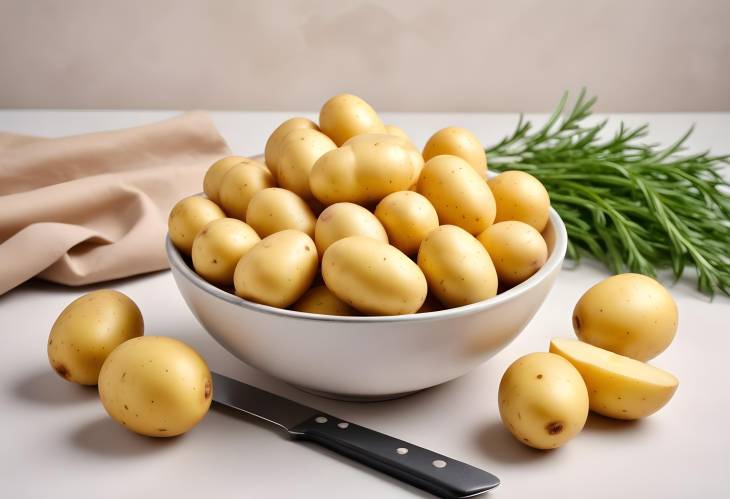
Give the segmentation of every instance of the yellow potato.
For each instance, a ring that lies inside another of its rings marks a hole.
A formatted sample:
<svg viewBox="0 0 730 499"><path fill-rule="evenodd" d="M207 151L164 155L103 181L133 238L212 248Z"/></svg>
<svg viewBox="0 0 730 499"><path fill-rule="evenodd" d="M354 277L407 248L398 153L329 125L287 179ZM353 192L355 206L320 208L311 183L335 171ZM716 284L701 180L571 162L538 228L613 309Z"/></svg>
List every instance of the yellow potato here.
<svg viewBox="0 0 730 499"><path fill-rule="evenodd" d="M487 250L494 264L500 283L511 286L517 285L531 276L544 265L548 256L547 244L539 232L531 226L522 222L514 221L507 221L494 224L479 235L478 239Z"/></svg>
<svg viewBox="0 0 730 499"><path fill-rule="evenodd" d="M106 360L99 376L99 394L104 407L113 419L128 429L140 434L157 437L168 437L185 433L197 424L206 414L211 403L213 391L211 374L206 363L195 350L179 340L158 336L149 336L129 340L115 349Z"/></svg>
<svg viewBox="0 0 730 499"><path fill-rule="evenodd" d="M440 302L449 307L456 307L481 301L497 295L498 279L492 260L486 250L478 240L461 228L451 225L443 225L429 233L421 244L417 259L418 265L426 276L430 290Z"/></svg>
<svg viewBox="0 0 730 499"><path fill-rule="evenodd" d="M550 199L547 191L540 181L528 173L520 171L506 171L489 180L488 184L493 194L496 205L496 215L495 222L514 220L523 222L532 226L541 233L547 224L549 215Z"/></svg>
<svg viewBox="0 0 730 499"><path fill-rule="evenodd" d="M427 199L417 192L407 191L400 191L388 195L376 206L375 215L384 226L391 244L409 256L417 253L423 239L433 230L439 226L439 220L436 211Z"/></svg>
<svg viewBox="0 0 730 499"><path fill-rule="evenodd" d="M562 357L551 353L538 352L523 356L511 364L503 376L499 386L498 398L500 415L505 427L521 442L529 446L540 449L550 449L560 447L578 434L585 425L589 409L589 398L586 386L578 371Z"/></svg>
<svg viewBox="0 0 730 499"><path fill-rule="evenodd" d="M316 275L319 261L315 244L306 233L295 230L283 230L264 238L246 253L237 264L234 275L235 294L245 299L274 307L285 308L297 301L308 290Z"/></svg>
<svg viewBox="0 0 730 499"><path fill-rule="evenodd" d="M350 94L339 94L330 99L321 107L319 118L319 125L322 131L327 135L339 146L343 144L350 138L359 134L372 133L386 133L384 125L372 107L361 98Z"/></svg>
<svg viewBox="0 0 730 499"><path fill-rule="evenodd" d="M276 183L272 174L264 164L253 160L249 160L233 166L223 178L219 192L221 206L229 217L245 220L249 203L255 194L267 188L275 187Z"/></svg>
<svg viewBox="0 0 730 499"><path fill-rule="evenodd" d="M194 241L192 249L192 260L193 266L197 273L207 281L218 286L232 286L235 267L242 256L261 239L256 232L247 224L237 219L229 218L222 218L209 223L199 232Z"/></svg>
<svg viewBox="0 0 730 499"><path fill-rule="evenodd" d="M424 161L422 155L408 139L392 134L363 134L353 137L346 141L343 145L360 144L369 144L376 146L381 143L386 142L396 144L405 148L408 152L409 157L413 166L413 172L411 182L410 189L414 188L419 178L424 165Z"/></svg>
<svg viewBox="0 0 730 499"><path fill-rule="evenodd" d="M257 193L251 200L247 209L246 222L262 237L266 237L276 232L288 229L292 229L301 231L313 237L316 219L307 203L294 193L283 188L268 188Z"/></svg>
<svg viewBox="0 0 730 499"><path fill-rule="evenodd" d="M198 196L192 196L180 200L171 210L168 220L168 231L170 239L176 248L181 252L190 256L194 239L197 234L205 225L214 220L224 218L225 214L218 205L208 199Z"/></svg>
<svg viewBox="0 0 730 499"><path fill-rule="evenodd" d="M383 126L385 126L385 133L398 137L402 138L410 143L412 143L410 138L403 129L395 125L387 124Z"/></svg>
<svg viewBox="0 0 730 499"><path fill-rule="evenodd" d="M426 197L434 207L442 224L449 224L459 226L474 236L482 232L494 222L496 209L494 198L484 179L472 169L466 161L458 157L449 155L443 155L431 159L425 164L417 185L417 191Z"/></svg>
<svg viewBox="0 0 730 499"><path fill-rule="evenodd" d="M323 255L325 251L332 243L343 238L357 235L366 236L387 243L388 237L384 228L376 216L366 209L353 203L336 203L323 210L317 220L315 227L315 240L319 254Z"/></svg>
<svg viewBox="0 0 730 499"><path fill-rule="evenodd" d="M593 286L583 295L576 305L573 314L573 324L576 335L583 341L604 349L642 361L646 361L655 357L670 345L676 334L678 319L677 307L670 293L654 279L640 274L627 273L610 277Z"/></svg>
<svg viewBox="0 0 730 499"><path fill-rule="evenodd" d="M301 129L290 132L282 141L279 150L277 182L280 186L293 192L306 201L313 199L309 183L309 177L312 166L321 156L337 147L329 137L317 130L309 129Z"/></svg>
<svg viewBox="0 0 730 499"><path fill-rule="evenodd" d="M220 204L219 193L221 182L226 173L235 165L248 160L249 159L241 156L228 156L213 163L204 176L203 187L204 192L209 199L217 204Z"/></svg>
<svg viewBox="0 0 730 499"><path fill-rule="evenodd" d="M53 324L48 340L47 351L50 364L57 373L66 380L85 385L96 385L102 365L109 354L119 345L129 339L143 335L144 323L140 310L132 300L122 293L112 290L99 290L86 294L75 300L65 308Z"/></svg>
<svg viewBox="0 0 730 499"><path fill-rule="evenodd" d="M477 138L469 131L463 128L455 127L447 127L436 132L427 142L423 151L423 159L427 161L439 155L452 155L457 156L465 160L482 179L486 178L487 168L487 160L484 148Z"/></svg>
<svg viewBox="0 0 730 499"><path fill-rule="evenodd" d="M339 202L351 202L359 204L374 204L390 193L407 189L412 185L415 174L412 154L408 147L395 142L400 140L389 135L389 139L381 141L357 141L324 154L314 165L310 173L310 189L318 200L327 205Z"/></svg>
<svg viewBox="0 0 730 499"><path fill-rule="evenodd" d="M605 416L620 419L637 419L651 415L663 407L672 397L678 386L677 378L665 371L641 362L576 340L555 338L550 342L550 351L567 359L580 373L587 387L591 410Z"/></svg>
<svg viewBox="0 0 730 499"><path fill-rule="evenodd" d="M266 142L264 155L266 164L275 179L278 178L278 172L280 149L281 144L284 138L291 132L295 130L309 129L319 131L318 126L312 121L306 118L296 117L287 120L274 130Z"/></svg>
<svg viewBox="0 0 730 499"><path fill-rule="evenodd" d="M348 316L357 315L357 311L346 303L341 300L325 286L321 285L310 288L292 307L296 311L325 315L342 316Z"/></svg>
<svg viewBox="0 0 730 499"><path fill-rule="evenodd" d="M339 298L366 315L394 315L414 313L422 306L427 294L427 282L422 272L414 262L394 247L384 242L362 236L353 236L336 241L325 251L322 262L322 273L326 286Z"/></svg>

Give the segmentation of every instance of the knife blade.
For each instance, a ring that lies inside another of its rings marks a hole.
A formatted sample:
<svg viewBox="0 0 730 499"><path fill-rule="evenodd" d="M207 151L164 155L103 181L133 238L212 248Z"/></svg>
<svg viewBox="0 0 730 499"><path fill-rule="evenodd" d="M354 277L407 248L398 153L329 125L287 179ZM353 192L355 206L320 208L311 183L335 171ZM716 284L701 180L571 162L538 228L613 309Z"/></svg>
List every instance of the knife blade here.
<svg viewBox="0 0 730 499"><path fill-rule="evenodd" d="M217 403L238 410L276 425L293 437L314 442L380 471L441 497L463 498L476 496L499 485L499 479L492 474L470 465L407 442L364 427L213 372L213 400Z"/></svg>

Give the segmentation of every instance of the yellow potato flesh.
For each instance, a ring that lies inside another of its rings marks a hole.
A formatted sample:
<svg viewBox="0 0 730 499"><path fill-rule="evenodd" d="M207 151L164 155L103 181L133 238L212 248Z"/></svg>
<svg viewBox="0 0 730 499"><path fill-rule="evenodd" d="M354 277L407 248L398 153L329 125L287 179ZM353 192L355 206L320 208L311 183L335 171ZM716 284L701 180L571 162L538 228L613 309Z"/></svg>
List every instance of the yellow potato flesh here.
<svg viewBox="0 0 730 499"><path fill-rule="evenodd" d="M672 397L678 387L678 380L672 375L660 369L630 358L622 356L577 340L555 338L550 342L550 351L567 359L579 371L587 386L591 410L602 415L619 419L636 419L648 416L662 408Z"/></svg>
<svg viewBox="0 0 730 499"><path fill-rule="evenodd" d="M181 434L191 429L205 416L211 403L213 390L211 374L206 363L195 350L175 339L156 336L149 336L130 340L117 347L109 356L103 366L99 378L99 393L103 406L113 419L128 429L147 436L168 437Z"/></svg>
<svg viewBox="0 0 730 499"><path fill-rule="evenodd" d="M84 295L74 301L65 308L53 324L48 340L47 351L50 364L57 373L68 381L86 385L96 385L102 365L109 354L119 345L129 339L143 335L144 323L140 310L132 300L122 293L112 290L99 290Z"/></svg>

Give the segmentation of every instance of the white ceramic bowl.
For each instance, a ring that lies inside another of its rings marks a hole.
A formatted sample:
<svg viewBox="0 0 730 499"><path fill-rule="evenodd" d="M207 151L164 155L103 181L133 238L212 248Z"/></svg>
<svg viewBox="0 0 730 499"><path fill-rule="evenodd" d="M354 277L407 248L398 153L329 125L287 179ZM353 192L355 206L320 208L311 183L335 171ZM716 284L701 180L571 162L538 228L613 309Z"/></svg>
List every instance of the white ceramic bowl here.
<svg viewBox="0 0 730 499"><path fill-rule="evenodd" d="M521 332L543 303L561 267L567 247L567 236L564 223L552 208L549 223L544 233L549 249L549 257L545 265L533 276L519 285L490 299L466 306L433 312L398 316L356 317L325 316L276 308L247 301L210 284L197 275L168 239L166 243L167 253L173 275L182 296L203 327L226 349L247 364L307 391L334 398L350 400L373 400L393 398L443 383L465 374L501 350Z"/></svg>

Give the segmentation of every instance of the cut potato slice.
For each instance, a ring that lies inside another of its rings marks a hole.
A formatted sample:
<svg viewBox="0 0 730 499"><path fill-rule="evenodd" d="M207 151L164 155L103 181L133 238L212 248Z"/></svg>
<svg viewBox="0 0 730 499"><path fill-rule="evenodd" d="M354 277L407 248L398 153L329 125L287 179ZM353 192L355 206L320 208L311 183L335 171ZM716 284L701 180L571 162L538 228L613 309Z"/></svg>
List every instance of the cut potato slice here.
<svg viewBox="0 0 730 499"><path fill-rule="evenodd" d="M660 369L628 357L622 356L577 340L556 338L551 341L549 351L563 357L574 365L582 376L587 386L591 410L602 415L614 418L627 420L643 418L652 414L664 406L672 397L678 387L678 379L671 374Z"/></svg>

